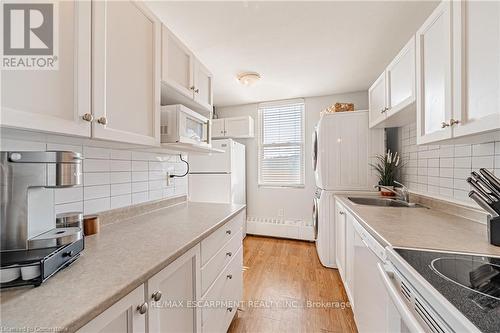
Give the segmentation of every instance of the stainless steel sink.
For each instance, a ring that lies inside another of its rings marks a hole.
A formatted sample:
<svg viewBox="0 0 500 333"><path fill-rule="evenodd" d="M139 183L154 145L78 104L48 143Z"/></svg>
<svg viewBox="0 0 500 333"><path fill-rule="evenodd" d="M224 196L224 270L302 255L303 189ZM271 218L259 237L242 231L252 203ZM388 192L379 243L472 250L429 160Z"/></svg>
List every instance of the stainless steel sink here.
<svg viewBox="0 0 500 333"><path fill-rule="evenodd" d="M405 207L407 208L422 207L414 203L408 203L404 201L395 199L384 198L368 197L347 197L351 202L362 205L378 206L389 207Z"/></svg>

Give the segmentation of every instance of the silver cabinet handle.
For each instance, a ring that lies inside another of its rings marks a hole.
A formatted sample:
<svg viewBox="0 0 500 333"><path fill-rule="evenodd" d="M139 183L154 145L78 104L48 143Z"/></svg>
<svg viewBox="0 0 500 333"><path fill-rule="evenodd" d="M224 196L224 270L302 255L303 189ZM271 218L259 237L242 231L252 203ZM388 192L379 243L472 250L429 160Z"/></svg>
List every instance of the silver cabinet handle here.
<svg viewBox="0 0 500 333"><path fill-rule="evenodd" d="M193 91L195 90L195 87L193 86L192 85L189 89Z"/></svg>
<svg viewBox="0 0 500 333"><path fill-rule="evenodd" d="M98 123L102 125L106 125L107 123L107 118L104 116L102 116L98 118L97 121Z"/></svg>
<svg viewBox="0 0 500 333"><path fill-rule="evenodd" d="M461 122L458 120L456 120L452 118L451 120L450 118L450 124L451 126L459 124Z"/></svg>
<svg viewBox="0 0 500 333"><path fill-rule="evenodd" d="M82 117L82 119L88 122L92 122L94 118L92 114L90 113L85 113Z"/></svg>
<svg viewBox="0 0 500 333"><path fill-rule="evenodd" d="M441 128L445 128L450 126L451 125L445 122L442 122L441 124Z"/></svg>
<svg viewBox="0 0 500 333"><path fill-rule="evenodd" d="M232 279L233 275L232 277L232 274L228 274L227 277L227 279Z"/></svg>
<svg viewBox="0 0 500 333"><path fill-rule="evenodd" d="M227 252L226 255L227 256L231 257L232 256L232 252Z"/></svg>
<svg viewBox="0 0 500 333"><path fill-rule="evenodd" d="M155 291L152 295L152 299L157 302L161 300L159 299L161 299L162 295L161 291Z"/></svg>
<svg viewBox="0 0 500 333"><path fill-rule="evenodd" d="M148 310L148 303L146 302L142 303L141 305L137 306L137 310L141 315L145 314Z"/></svg>
<svg viewBox="0 0 500 333"><path fill-rule="evenodd" d="M199 88L197 88L193 91L196 93L199 93Z"/></svg>
<svg viewBox="0 0 500 333"><path fill-rule="evenodd" d="M342 211L339 212L340 215L344 215L344 212Z"/></svg>
<svg viewBox="0 0 500 333"><path fill-rule="evenodd" d="M231 234L231 230L226 230L226 234L230 235Z"/></svg>

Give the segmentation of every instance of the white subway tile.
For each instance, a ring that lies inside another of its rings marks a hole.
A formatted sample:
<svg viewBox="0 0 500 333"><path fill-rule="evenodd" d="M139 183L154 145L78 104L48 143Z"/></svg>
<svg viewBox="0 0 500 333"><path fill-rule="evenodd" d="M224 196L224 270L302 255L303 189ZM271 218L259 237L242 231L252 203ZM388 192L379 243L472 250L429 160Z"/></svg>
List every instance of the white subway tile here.
<svg viewBox="0 0 500 333"><path fill-rule="evenodd" d="M132 160L142 160L144 161L155 160L155 154L147 152L132 151Z"/></svg>
<svg viewBox="0 0 500 333"><path fill-rule="evenodd" d="M494 156L476 156L472 157L472 169L476 169L483 168L493 169L494 167Z"/></svg>
<svg viewBox="0 0 500 333"><path fill-rule="evenodd" d="M432 176L437 177L439 176L439 168L428 168L427 171L428 176Z"/></svg>
<svg viewBox="0 0 500 333"><path fill-rule="evenodd" d="M131 161L119 160L111 160L110 163L110 171L113 172L118 172L131 171Z"/></svg>
<svg viewBox="0 0 500 333"><path fill-rule="evenodd" d="M2 151L45 151L47 145L43 142L28 141L20 140L16 140L5 138L0 139L0 146Z"/></svg>
<svg viewBox="0 0 500 333"><path fill-rule="evenodd" d="M146 161L132 161L132 171L148 171L148 162Z"/></svg>
<svg viewBox="0 0 500 333"><path fill-rule="evenodd" d="M454 159L454 167L457 168L466 168L470 169L472 165L472 158L470 157L460 157Z"/></svg>
<svg viewBox="0 0 500 333"><path fill-rule="evenodd" d="M453 178L453 168L440 168L440 177L445 178Z"/></svg>
<svg viewBox="0 0 500 333"><path fill-rule="evenodd" d="M422 167L417 169L418 175L427 175L428 173L428 169L426 167Z"/></svg>
<svg viewBox="0 0 500 333"><path fill-rule="evenodd" d="M425 168L428 166L428 162L427 159L419 159L418 162L418 167L421 168Z"/></svg>
<svg viewBox="0 0 500 333"><path fill-rule="evenodd" d="M495 150L493 141L490 143L475 144L472 146L472 150L473 156L486 156L493 155Z"/></svg>
<svg viewBox="0 0 500 333"><path fill-rule="evenodd" d="M170 188L164 188L163 191L163 198L166 198L171 197L175 195L176 195L175 189L172 187L168 187Z"/></svg>
<svg viewBox="0 0 500 333"><path fill-rule="evenodd" d="M149 181L148 187L149 185L149 191L161 189L163 187L162 185L162 181L160 180L152 180L154 181Z"/></svg>
<svg viewBox="0 0 500 333"><path fill-rule="evenodd" d="M424 183L419 183L417 186L417 190L420 192L427 192L428 188L428 185ZM183 193L178 193L181 194Z"/></svg>
<svg viewBox="0 0 500 333"><path fill-rule="evenodd" d="M116 196L120 195L129 194L132 192L131 187L131 183L124 183L120 184L112 184L111 187L111 196Z"/></svg>
<svg viewBox="0 0 500 333"><path fill-rule="evenodd" d="M146 181L142 182L135 182L131 183L132 185L132 191L133 193L140 192L148 191L148 182Z"/></svg>
<svg viewBox="0 0 500 333"><path fill-rule="evenodd" d="M111 184L124 183L131 182L132 180L132 176L131 172L111 172L110 175L110 180Z"/></svg>
<svg viewBox="0 0 500 333"><path fill-rule="evenodd" d="M55 197L55 204L59 204L75 202L82 201L83 199L83 187L70 187L66 188L58 188L54 189Z"/></svg>
<svg viewBox="0 0 500 333"><path fill-rule="evenodd" d="M463 145L459 146L455 146L454 155L456 157L468 157L472 156L472 150L471 145Z"/></svg>
<svg viewBox="0 0 500 333"><path fill-rule="evenodd" d="M150 171L148 176L149 178L149 180L160 180L165 178L166 173L165 173L162 171Z"/></svg>
<svg viewBox="0 0 500 333"><path fill-rule="evenodd" d="M445 157L443 158L453 157L454 155L454 146L441 146L439 152L439 157Z"/></svg>
<svg viewBox="0 0 500 333"><path fill-rule="evenodd" d="M84 210L83 207L83 201L77 201L79 202L75 202L63 204L56 204L55 207L55 212L56 216L58 214L70 212L82 212L82 214Z"/></svg>
<svg viewBox="0 0 500 333"><path fill-rule="evenodd" d="M102 148L85 146L83 148L83 152L84 158L97 159L109 159L110 157L110 150L106 148Z"/></svg>
<svg viewBox="0 0 500 333"><path fill-rule="evenodd" d="M110 165L109 164L109 160L99 159L93 159L85 158L84 162L83 163L83 171L86 172L108 172L109 170Z"/></svg>
<svg viewBox="0 0 500 333"><path fill-rule="evenodd" d="M444 188L440 187L439 192L440 195L446 197L452 198L453 196L453 189L449 188Z"/></svg>
<svg viewBox="0 0 500 333"><path fill-rule="evenodd" d="M140 192L138 193L133 193L132 196L132 203L135 204L141 203L149 201L149 197L148 192Z"/></svg>
<svg viewBox="0 0 500 333"><path fill-rule="evenodd" d="M496 155L494 159L494 167L496 168L500 168L500 154L498 155Z"/></svg>
<svg viewBox="0 0 500 333"><path fill-rule="evenodd" d="M454 180L451 178L440 178L440 184L439 184L441 188L454 188Z"/></svg>
<svg viewBox="0 0 500 333"><path fill-rule="evenodd" d="M430 185L439 186L440 182L440 178L438 177L436 177L428 176L428 184Z"/></svg>
<svg viewBox="0 0 500 333"><path fill-rule="evenodd" d="M131 160L132 153L128 150L118 150L114 149L110 151L110 159L115 160Z"/></svg>
<svg viewBox="0 0 500 333"><path fill-rule="evenodd" d="M110 184L110 174L107 172L96 172L94 173L84 173L84 178L83 176L84 182L84 186L88 186L101 185Z"/></svg>
<svg viewBox="0 0 500 333"><path fill-rule="evenodd" d="M468 196L468 191L466 191L458 189L454 189L453 193L453 197L454 199L466 202L467 201L472 201Z"/></svg>
<svg viewBox="0 0 500 333"><path fill-rule="evenodd" d="M456 179L458 178L454 179L454 189L462 190L464 191L468 191L470 190L470 186L469 185L466 181L465 179Z"/></svg>
<svg viewBox="0 0 500 333"><path fill-rule="evenodd" d="M500 141L496 141L498 142L495 142L495 153L496 155L500 155Z"/></svg>
<svg viewBox="0 0 500 333"><path fill-rule="evenodd" d="M428 192L434 194L439 194L439 188L438 186L434 186L428 185Z"/></svg>
<svg viewBox="0 0 500 333"><path fill-rule="evenodd" d="M452 158L440 158L440 168L451 168L453 167L453 163L454 159Z"/></svg>
<svg viewBox="0 0 500 333"><path fill-rule="evenodd" d="M500 177L500 168L498 169L494 169L494 175L498 177L499 179Z"/></svg>
<svg viewBox="0 0 500 333"><path fill-rule="evenodd" d="M98 186L89 186L84 187L84 200L88 200L100 198L109 197L110 195L110 185L100 185Z"/></svg>
<svg viewBox="0 0 500 333"><path fill-rule="evenodd" d="M84 152L83 151L83 146L79 145L62 144L56 143L47 143L47 150L56 151L70 151L80 153Z"/></svg>
<svg viewBox="0 0 500 333"><path fill-rule="evenodd" d="M427 184L428 182L428 176L426 175L418 175L418 183L421 184ZM179 186L180 190L182 188L183 190L184 186L185 185L177 185L176 183L176 190Z"/></svg>
<svg viewBox="0 0 500 333"><path fill-rule="evenodd" d="M162 162L158 161L149 161L149 171L158 171L162 170Z"/></svg>
<svg viewBox="0 0 500 333"><path fill-rule="evenodd" d="M84 214L92 214L108 210L110 209L110 198L108 197L106 198L97 199L89 200L85 200L84 203Z"/></svg>
<svg viewBox="0 0 500 333"><path fill-rule="evenodd" d="M149 200L158 200L163 198L163 190L161 189L159 190L149 191Z"/></svg>
<svg viewBox="0 0 500 333"><path fill-rule="evenodd" d="M470 174L472 170L471 168L457 168L455 169L454 170L454 178L459 179L465 179L470 176Z"/></svg>
<svg viewBox="0 0 500 333"><path fill-rule="evenodd" d="M147 171L142 172L142 171L140 172L132 172L132 181L135 182L144 181L148 181L148 177L149 175Z"/></svg>
<svg viewBox="0 0 500 333"><path fill-rule="evenodd" d="M113 209L129 206L132 204L132 195L130 194L126 194L124 195L116 196L112 196L110 202L110 208Z"/></svg>
<svg viewBox="0 0 500 333"><path fill-rule="evenodd" d="M439 158L432 158L434 159L429 159L427 165L428 167L439 168Z"/></svg>

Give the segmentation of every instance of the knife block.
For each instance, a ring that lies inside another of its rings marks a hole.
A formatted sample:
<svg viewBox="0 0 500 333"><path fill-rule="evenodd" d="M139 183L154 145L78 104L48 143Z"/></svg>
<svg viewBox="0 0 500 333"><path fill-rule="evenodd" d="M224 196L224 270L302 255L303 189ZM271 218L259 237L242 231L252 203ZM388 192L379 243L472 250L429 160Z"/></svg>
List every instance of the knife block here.
<svg viewBox="0 0 500 333"><path fill-rule="evenodd" d="M489 241L492 245L499 246L500 246L500 217L492 218L489 214L488 219L488 235Z"/></svg>

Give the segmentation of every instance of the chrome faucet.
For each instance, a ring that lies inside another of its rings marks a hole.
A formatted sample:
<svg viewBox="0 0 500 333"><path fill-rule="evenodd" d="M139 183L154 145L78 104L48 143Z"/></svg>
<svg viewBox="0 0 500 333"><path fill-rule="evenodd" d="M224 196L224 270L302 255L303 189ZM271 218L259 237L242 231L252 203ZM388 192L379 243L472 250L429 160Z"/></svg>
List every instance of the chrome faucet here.
<svg viewBox="0 0 500 333"><path fill-rule="evenodd" d="M396 195L398 200L404 201L409 204L409 192L407 187L403 184L397 181L394 181L394 183L401 186L395 189L393 189L389 187L381 185L375 185L374 188L382 189L381 188L388 190Z"/></svg>

